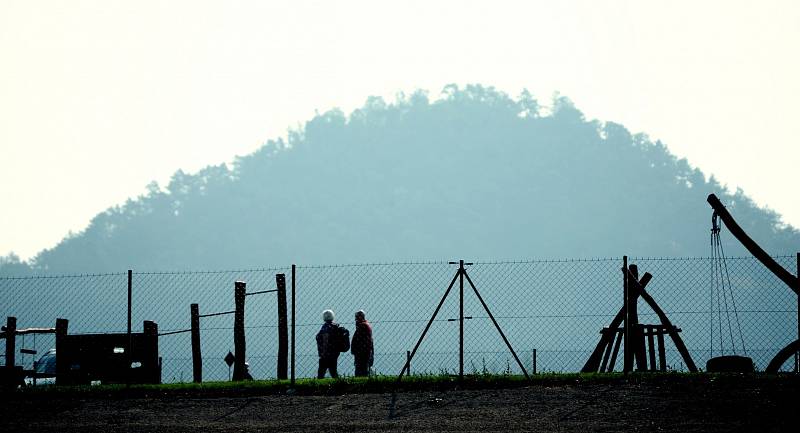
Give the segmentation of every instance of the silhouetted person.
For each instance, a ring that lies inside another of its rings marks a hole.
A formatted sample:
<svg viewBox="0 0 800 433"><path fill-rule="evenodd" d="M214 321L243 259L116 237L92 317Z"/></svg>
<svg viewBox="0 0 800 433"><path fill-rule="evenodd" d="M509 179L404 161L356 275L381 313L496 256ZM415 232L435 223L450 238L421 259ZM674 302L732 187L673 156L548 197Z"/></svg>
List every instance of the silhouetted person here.
<svg viewBox="0 0 800 433"><path fill-rule="evenodd" d="M319 332L317 333L316 338L319 360L318 373L317 377L321 379L325 377L326 370L330 372L331 377L338 378L337 367L338 357L341 351L340 341L343 329L338 324L334 323L334 312L331 310L325 310L322 315L324 322Z"/></svg>
<svg viewBox="0 0 800 433"><path fill-rule="evenodd" d="M355 315L355 321L356 325L351 344L351 352L354 356L355 376L368 376L370 367L372 367L374 358L372 330L371 326L365 317L364 310L359 310Z"/></svg>
<svg viewBox="0 0 800 433"><path fill-rule="evenodd" d="M244 367L243 380L247 381L251 381L254 380L250 372L249 371L249 366L250 366L248 362L244 362Z"/></svg>

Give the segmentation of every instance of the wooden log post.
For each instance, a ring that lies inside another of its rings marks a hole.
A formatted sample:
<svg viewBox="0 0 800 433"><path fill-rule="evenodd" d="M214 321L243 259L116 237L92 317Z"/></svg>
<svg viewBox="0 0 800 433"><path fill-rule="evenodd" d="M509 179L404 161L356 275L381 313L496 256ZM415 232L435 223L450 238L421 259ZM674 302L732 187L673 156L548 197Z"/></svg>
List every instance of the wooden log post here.
<svg viewBox="0 0 800 433"><path fill-rule="evenodd" d="M7 317L7 321L5 333L6 337L5 358L5 367L10 370L14 368L15 364L15 354L16 350L15 346L16 332L16 317L11 316Z"/></svg>
<svg viewBox="0 0 800 433"><path fill-rule="evenodd" d="M608 372L613 372L616 362L618 356L619 350L623 337L623 332L618 332L614 345L611 358L609 362Z"/></svg>
<svg viewBox="0 0 800 433"><path fill-rule="evenodd" d="M193 383L202 383L202 361L200 335L199 305L195 303L190 305L191 344L192 350L193 374Z"/></svg>
<svg viewBox="0 0 800 433"><path fill-rule="evenodd" d="M603 330L600 331L601 338L591 355L581 370L582 373L596 372L600 371L601 363L605 348L613 342L614 335L613 331L610 335ZM624 325L624 321L626 309L625 305L624 305L613 319L608 329L616 330L620 325ZM619 335L623 336L624 332Z"/></svg>
<svg viewBox="0 0 800 433"><path fill-rule="evenodd" d="M234 356L235 356L232 381L240 381L244 380L244 375L245 369L244 364L246 360L245 318L246 283L242 281L235 281L235 288L234 337Z"/></svg>
<svg viewBox="0 0 800 433"><path fill-rule="evenodd" d="M144 379L146 383L157 384L161 384L161 370L159 362L158 337L158 325L152 321L143 321L144 347L140 348L142 351L140 358L142 363L141 368L148 374Z"/></svg>
<svg viewBox="0 0 800 433"><path fill-rule="evenodd" d="M659 367L659 371L665 372L667 367L666 363L665 344L664 334L666 333L666 329L661 327L657 336L658 338L658 347Z"/></svg>
<svg viewBox="0 0 800 433"><path fill-rule="evenodd" d="M69 363L70 361L66 345L66 338L68 331L68 320L59 318L56 321L55 333L56 341L56 385L68 384L69 380L68 376L70 367Z"/></svg>
<svg viewBox="0 0 800 433"><path fill-rule="evenodd" d="M658 367L657 368L656 359L655 336L656 328L652 325L647 325L647 329L645 334L647 338L648 347L649 363L649 367L648 371L656 371Z"/></svg>
<svg viewBox="0 0 800 433"><path fill-rule="evenodd" d="M600 363L599 371L601 373L606 371L608 367L608 362L610 358L611 352L613 348L613 337L616 335L617 331L609 328L603 328L601 332L603 341L606 341L605 348L601 365Z"/></svg>
<svg viewBox="0 0 800 433"><path fill-rule="evenodd" d="M630 276L633 282L629 281L628 287L629 301L629 317L631 321L630 327L631 335L632 349L637 371L647 371L647 361L645 349L645 339L642 326L639 324L638 315L638 300L640 295L639 286L639 277L637 264L629 264Z"/></svg>
<svg viewBox="0 0 800 433"><path fill-rule="evenodd" d="M295 306L296 274L296 265L292 263L291 272L291 311L292 309L291 321L291 384L294 385L295 381L295 334L296 329L295 328L296 323L295 320Z"/></svg>
<svg viewBox="0 0 800 433"><path fill-rule="evenodd" d="M277 367L277 379L284 380L288 378L288 329L287 310L286 281L285 274L276 274L277 293L278 333L278 344Z"/></svg>

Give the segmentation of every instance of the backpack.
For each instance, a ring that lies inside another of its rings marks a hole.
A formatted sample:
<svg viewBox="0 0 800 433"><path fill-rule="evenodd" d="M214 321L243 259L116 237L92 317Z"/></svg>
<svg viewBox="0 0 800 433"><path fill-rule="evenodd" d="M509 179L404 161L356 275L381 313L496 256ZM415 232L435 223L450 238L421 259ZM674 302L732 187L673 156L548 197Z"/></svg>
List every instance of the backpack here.
<svg viewBox="0 0 800 433"><path fill-rule="evenodd" d="M349 351L350 347L350 336L349 331L345 328L341 326L336 326L334 335L335 337L335 345L336 349L340 352L345 352Z"/></svg>

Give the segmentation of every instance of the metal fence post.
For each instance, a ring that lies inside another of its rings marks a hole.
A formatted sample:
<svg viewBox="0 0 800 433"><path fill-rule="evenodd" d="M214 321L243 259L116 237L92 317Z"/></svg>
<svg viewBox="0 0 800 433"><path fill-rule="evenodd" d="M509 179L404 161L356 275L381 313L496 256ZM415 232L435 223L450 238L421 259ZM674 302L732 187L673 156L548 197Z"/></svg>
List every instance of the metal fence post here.
<svg viewBox="0 0 800 433"><path fill-rule="evenodd" d="M459 261L459 283L460 287L459 302L459 380L463 379L464 371L464 312L463 308L464 302L463 278L464 272L464 263L463 259Z"/></svg>
<svg viewBox="0 0 800 433"><path fill-rule="evenodd" d="M291 274L292 278L291 283L291 308L292 312L291 317L291 384L294 385L295 383L295 318L295 311L296 269L296 265L292 263L291 270Z"/></svg>
<svg viewBox="0 0 800 433"><path fill-rule="evenodd" d="M126 351L127 362L126 369L127 372L126 377L126 383L129 387L131 380L130 375L133 374L131 369L133 344L132 343L132 270L127 270L127 331L128 343Z"/></svg>
<svg viewBox="0 0 800 433"><path fill-rule="evenodd" d="M537 374L537 350L535 347L532 352L532 374Z"/></svg>
<svg viewBox="0 0 800 433"><path fill-rule="evenodd" d="M624 334L623 368L623 372L627 373L632 370L633 358L633 353L631 345L631 333L630 318L629 295L628 272L628 258L626 254L623 258L623 272L624 276L623 280L624 302L623 306L624 310Z"/></svg>

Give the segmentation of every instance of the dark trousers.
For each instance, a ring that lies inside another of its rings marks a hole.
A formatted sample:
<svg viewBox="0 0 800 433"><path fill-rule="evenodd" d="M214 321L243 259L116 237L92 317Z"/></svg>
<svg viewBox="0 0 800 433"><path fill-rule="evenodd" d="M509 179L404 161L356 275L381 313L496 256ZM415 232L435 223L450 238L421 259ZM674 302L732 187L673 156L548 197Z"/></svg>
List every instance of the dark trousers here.
<svg viewBox="0 0 800 433"><path fill-rule="evenodd" d="M358 377L359 376L369 376L370 358L370 354L365 354L363 355L354 355L354 359L355 371L354 375Z"/></svg>
<svg viewBox="0 0 800 433"><path fill-rule="evenodd" d="M329 370L332 378L338 378L337 365L338 358L324 358L320 357L319 360L318 372L317 376L320 380L325 377L326 370Z"/></svg>

